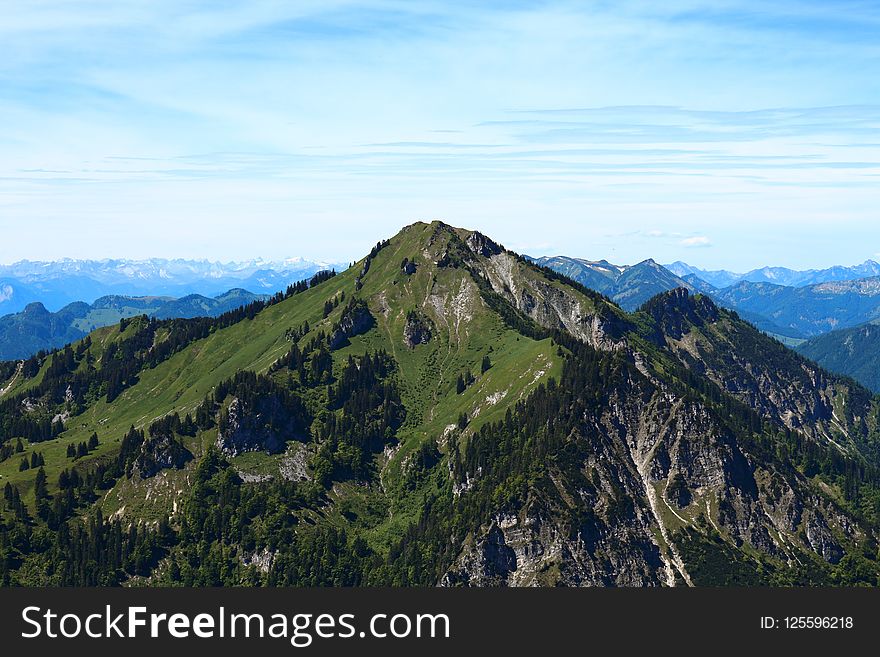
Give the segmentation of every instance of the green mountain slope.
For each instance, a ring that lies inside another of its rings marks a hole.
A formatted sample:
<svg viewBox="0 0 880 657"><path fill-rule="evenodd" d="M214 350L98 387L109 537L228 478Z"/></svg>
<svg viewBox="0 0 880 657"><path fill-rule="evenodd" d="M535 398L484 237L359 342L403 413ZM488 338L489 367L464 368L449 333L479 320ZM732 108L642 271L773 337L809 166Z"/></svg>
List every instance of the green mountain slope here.
<svg viewBox="0 0 880 657"><path fill-rule="evenodd" d="M880 324L870 323L861 326L835 331L816 337L798 346L799 352L831 371L850 376L863 385L876 392L880 392Z"/></svg>
<svg viewBox="0 0 880 657"><path fill-rule="evenodd" d="M105 328L47 357L0 365L0 486L5 487L0 528L0 581L11 584L524 585L612 585L878 583L877 534L880 518L877 399L850 381L833 377L702 297L677 289L654 298L631 315L580 284L507 251L483 235L437 223L411 225L340 275L321 275L272 298L212 319L166 320L136 318Z"/></svg>

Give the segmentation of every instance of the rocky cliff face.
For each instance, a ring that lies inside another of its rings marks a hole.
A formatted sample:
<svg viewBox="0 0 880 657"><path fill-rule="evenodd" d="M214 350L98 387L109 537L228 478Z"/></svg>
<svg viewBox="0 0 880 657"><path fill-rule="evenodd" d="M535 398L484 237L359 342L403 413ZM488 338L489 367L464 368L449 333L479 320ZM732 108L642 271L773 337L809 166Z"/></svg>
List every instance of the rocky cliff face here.
<svg viewBox="0 0 880 657"><path fill-rule="evenodd" d="M739 446L736 436L713 412L697 402L676 396L635 376L614 395L602 412L585 418L570 439L577 450L578 472L550 471L552 485L531 493L518 511L499 514L467 540L459 557L439 582L445 586L654 586L696 583L705 565L693 562L682 546L688 528L701 524L706 532L732 544L795 565L810 551L831 564L838 563L845 552L842 542L857 543L866 536L830 499L815 494L802 474L763 463Z"/></svg>
<svg viewBox="0 0 880 657"><path fill-rule="evenodd" d="M431 340L432 334L430 320L422 314L412 310L407 316L403 334L404 344L411 348L421 344L426 344Z"/></svg>
<svg viewBox="0 0 880 657"><path fill-rule="evenodd" d="M334 327L329 340L330 349L337 349L348 343L349 338L365 333L374 326L375 321L364 301L354 300L345 308L339 321Z"/></svg>
<svg viewBox="0 0 880 657"><path fill-rule="evenodd" d="M183 467L193 458L193 454L171 435L165 434L161 435L148 437L141 446L140 450L132 465L132 471L137 474L143 479L151 478L164 469L179 469Z"/></svg>
<svg viewBox="0 0 880 657"><path fill-rule="evenodd" d="M599 349L609 351L625 348L626 344L625 334L628 324L623 314L609 304L592 302L571 288L559 285L539 275L528 267L516 256L507 252L499 252L478 262L476 266L494 291L510 303L519 311L543 327L564 331Z"/></svg>
<svg viewBox="0 0 880 657"><path fill-rule="evenodd" d="M235 456L244 452L259 451L270 453L280 453L286 450L287 441L302 437L302 432L297 428L295 420L291 418L281 402L274 396L260 398L254 407L237 398L232 399L225 413L225 417L221 422L216 443L221 452L229 456Z"/></svg>

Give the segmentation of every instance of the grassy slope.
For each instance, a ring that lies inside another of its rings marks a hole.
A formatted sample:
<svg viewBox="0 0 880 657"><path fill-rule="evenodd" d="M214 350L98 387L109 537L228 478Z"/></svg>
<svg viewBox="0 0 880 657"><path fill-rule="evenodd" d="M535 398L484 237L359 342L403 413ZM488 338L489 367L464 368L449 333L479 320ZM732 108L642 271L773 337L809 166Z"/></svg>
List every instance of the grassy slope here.
<svg viewBox="0 0 880 657"><path fill-rule="evenodd" d="M473 418L469 430L503 416L506 409L551 375L558 375L560 364L550 340L532 341L505 327L499 318L483 305L476 288L462 269L437 269L433 264L442 243L427 252L425 246L433 226L418 224L400 234L373 261L362 290L355 292L355 280L363 262L312 290L265 309L253 320L245 320L195 343L152 370L144 370L139 381L111 404L102 399L68 422L68 429L59 438L33 446L45 456L48 479L52 487L62 469L72 466L65 454L68 444L87 440L93 431L98 433L102 445L81 463L111 457L118 451L119 441L130 425L141 428L169 412L190 413L216 384L241 369L264 371L290 347L284 332L308 320L313 331L328 330L341 313L343 305L322 321L323 302L344 290L347 299L355 295L367 299L378 325L333 354L337 365L351 354L384 349L397 359L402 398L409 416L400 434L401 446L382 476L390 488L397 488L406 456L426 439L439 439L462 412ZM122 509L149 517L154 504L171 506L173 497L159 494L163 486L170 490L182 487L186 473L167 472L145 482L122 481L107 495L106 512ZM410 348L402 341L407 310L419 308L434 323L433 339L427 344ZM30 502L34 470L18 472L19 457L0 463L0 481L13 481ZM421 494L397 500L394 525L408 523L420 506ZM98 361L107 342L123 338L115 326L92 333L92 351ZM242 469L255 472L272 471L271 461L282 458L256 454L240 460ZM455 393L455 378L470 368L477 381L460 396ZM399 270L404 256L419 263L417 273L409 277ZM39 381L39 377L16 385L8 394L16 394ZM494 367L480 375L480 362L487 353ZM205 440L189 446L198 455ZM437 298L436 304L425 302L430 293ZM350 490L355 500L360 493Z"/></svg>

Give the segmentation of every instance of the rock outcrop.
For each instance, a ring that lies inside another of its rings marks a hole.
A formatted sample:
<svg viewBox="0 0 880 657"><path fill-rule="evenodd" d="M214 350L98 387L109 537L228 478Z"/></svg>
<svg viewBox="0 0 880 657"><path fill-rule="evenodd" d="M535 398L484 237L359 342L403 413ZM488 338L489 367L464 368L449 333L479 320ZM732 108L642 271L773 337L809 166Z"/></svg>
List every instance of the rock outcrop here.
<svg viewBox="0 0 880 657"><path fill-rule="evenodd" d="M221 420L217 440L217 446L225 455L234 456L246 452L261 451L269 453L280 453L286 451L287 441L302 437L302 431L297 425L295 418L291 417L279 399L273 396L259 398L254 407L237 398L233 398Z"/></svg>
<svg viewBox="0 0 880 657"><path fill-rule="evenodd" d="M154 476L164 469L181 469L193 458L193 454L180 443L173 435L167 434L149 436L142 444L132 464L132 472L138 474L143 480Z"/></svg>
<svg viewBox="0 0 880 657"><path fill-rule="evenodd" d="M338 349L348 344L349 338L365 333L375 325L375 320L364 301L358 299L352 301L346 306L338 323L334 325L329 338L329 345L331 350Z"/></svg>
<svg viewBox="0 0 880 657"><path fill-rule="evenodd" d="M406 346L413 348L421 344L426 344L431 340L432 334L432 324L430 320L422 314L416 311L410 311L407 315L406 321L403 332L403 339Z"/></svg>

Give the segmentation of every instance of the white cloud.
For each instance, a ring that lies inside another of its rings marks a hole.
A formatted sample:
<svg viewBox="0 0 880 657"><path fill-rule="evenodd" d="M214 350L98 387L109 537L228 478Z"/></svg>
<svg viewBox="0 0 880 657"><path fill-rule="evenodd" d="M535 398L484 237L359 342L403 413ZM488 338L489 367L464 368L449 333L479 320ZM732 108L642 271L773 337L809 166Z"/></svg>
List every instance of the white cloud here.
<svg viewBox="0 0 880 657"><path fill-rule="evenodd" d="M712 242L708 237L704 236L695 236L693 237L686 238L680 241L681 245L687 248L691 248L708 247L712 246Z"/></svg>

